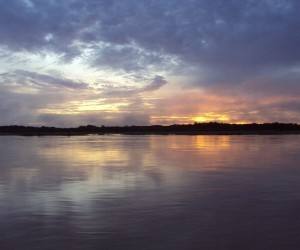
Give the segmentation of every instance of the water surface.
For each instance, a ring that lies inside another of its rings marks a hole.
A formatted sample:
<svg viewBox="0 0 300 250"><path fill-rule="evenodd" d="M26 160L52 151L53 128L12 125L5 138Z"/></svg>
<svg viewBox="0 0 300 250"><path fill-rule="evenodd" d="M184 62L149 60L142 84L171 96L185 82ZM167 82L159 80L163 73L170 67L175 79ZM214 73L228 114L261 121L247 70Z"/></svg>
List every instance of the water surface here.
<svg viewBox="0 0 300 250"><path fill-rule="evenodd" d="M300 249L300 135L241 136L160 136L92 135L73 137L30 137L0 136L0 249L176 249Z"/></svg>

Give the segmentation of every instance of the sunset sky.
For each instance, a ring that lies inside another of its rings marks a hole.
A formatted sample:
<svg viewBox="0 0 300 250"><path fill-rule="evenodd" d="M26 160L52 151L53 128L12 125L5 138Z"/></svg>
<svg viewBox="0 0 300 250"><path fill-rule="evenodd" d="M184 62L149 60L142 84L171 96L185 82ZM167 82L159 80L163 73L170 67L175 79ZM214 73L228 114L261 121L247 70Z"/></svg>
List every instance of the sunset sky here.
<svg viewBox="0 0 300 250"><path fill-rule="evenodd" d="M0 125L66 126L93 125L136 125L189 123L214 121L235 123L254 122L300 122L300 0L0 0Z"/></svg>

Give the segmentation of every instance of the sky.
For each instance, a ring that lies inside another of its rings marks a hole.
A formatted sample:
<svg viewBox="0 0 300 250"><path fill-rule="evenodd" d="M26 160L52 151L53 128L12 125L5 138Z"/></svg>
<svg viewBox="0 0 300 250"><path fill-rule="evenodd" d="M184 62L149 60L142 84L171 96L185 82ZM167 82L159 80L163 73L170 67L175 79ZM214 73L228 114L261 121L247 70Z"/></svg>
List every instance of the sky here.
<svg viewBox="0 0 300 250"><path fill-rule="evenodd" d="M300 0L0 0L0 125L14 125L70 127L90 124L108 126L167 124L181 124L199 122L254 123L271 122L300 123Z"/></svg>

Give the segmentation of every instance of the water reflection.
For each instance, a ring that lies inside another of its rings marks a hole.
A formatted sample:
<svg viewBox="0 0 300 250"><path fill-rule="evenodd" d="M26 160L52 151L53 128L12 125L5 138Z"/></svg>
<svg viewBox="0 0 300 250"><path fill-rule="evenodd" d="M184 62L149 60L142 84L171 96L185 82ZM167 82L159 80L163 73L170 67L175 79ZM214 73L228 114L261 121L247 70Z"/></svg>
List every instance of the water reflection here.
<svg viewBox="0 0 300 250"><path fill-rule="evenodd" d="M0 173L0 216L3 229L0 235L0 249L58 249L62 248L83 249L286 249L295 249L299 246L300 190L299 154L300 136L135 136L116 135L110 136L54 137L0 137L1 162Z"/></svg>

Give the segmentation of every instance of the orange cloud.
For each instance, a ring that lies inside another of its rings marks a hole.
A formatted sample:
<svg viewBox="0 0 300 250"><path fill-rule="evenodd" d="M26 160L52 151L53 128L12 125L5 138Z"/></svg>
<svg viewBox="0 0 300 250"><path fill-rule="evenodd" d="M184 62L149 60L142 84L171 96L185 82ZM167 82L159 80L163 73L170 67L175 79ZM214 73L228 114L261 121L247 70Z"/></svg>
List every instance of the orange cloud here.
<svg viewBox="0 0 300 250"><path fill-rule="evenodd" d="M196 91L188 90L178 94L173 94L157 100L154 106L159 107L155 111L155 115L152 115L151 120L152 123L160 123L165 124L182 123L205 122L213 121L234 123L271 122L277 121L290 122L299 122L299 112L293 112L286 110L282 106L287 105L292 102L296 102L295 97L283 97L271 96L267 98L265 97L256 97L252 95L241 94L239 95L218 95L210 92Z"/></svg>

